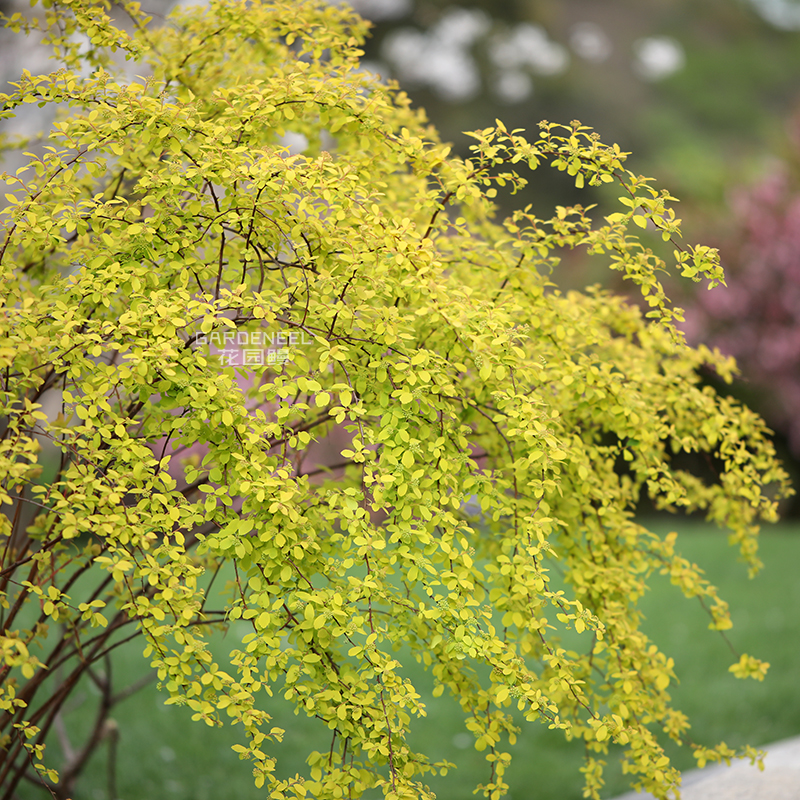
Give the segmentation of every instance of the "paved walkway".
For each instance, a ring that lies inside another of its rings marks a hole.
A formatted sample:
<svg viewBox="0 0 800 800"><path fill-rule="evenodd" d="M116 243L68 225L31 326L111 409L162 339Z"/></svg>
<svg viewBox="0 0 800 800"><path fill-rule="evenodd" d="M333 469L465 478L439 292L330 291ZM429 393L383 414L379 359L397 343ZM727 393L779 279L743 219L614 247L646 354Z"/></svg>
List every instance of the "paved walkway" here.
<svg viewBox="0 0 800 800"><path fill-rule="evenodd" d="M684 773L681 789L681 800L800 800L800 736L757 748L766 751L763 773L747 760L732 762L731 766L717 765L701 770L694 770ZM652 794L630 792L615 800L652 800Z"/></svg>

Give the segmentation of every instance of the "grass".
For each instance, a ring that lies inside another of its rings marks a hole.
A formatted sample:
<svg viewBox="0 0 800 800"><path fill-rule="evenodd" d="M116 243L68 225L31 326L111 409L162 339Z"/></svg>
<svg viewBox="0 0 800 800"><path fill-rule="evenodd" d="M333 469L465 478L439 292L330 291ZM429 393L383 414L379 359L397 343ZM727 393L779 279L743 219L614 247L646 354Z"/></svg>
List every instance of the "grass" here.
<svg viewBox="0 0 800 800"><path fill-rule="evenodd" d="M738 681L726 670L735 659L723 637L706 629L709 620L697 602L687 600L660 575L652 578L652 590L641 602L647 617L646 631L675 662L680 683L673 690L675 705L690 716L692 740L709 745L724 739L729 745L764 744L800 733L800 694L795 687L800 659L800 581L796 580L800 554L800 525L775 527L762 535L761 556L766 568L752 581L727 545L725 536L700 523L672 520L654 523L656 529L681 531L678 542L683 555L701 565L730 605L735 627L726 633L734 647L772 663L766 682ZM117 747L116 789L119 800L157 797L178 800L210 800L222 797L264 800L265 791L255 789L246 764L229 747L238 741L234 729L214 729L191 721L189 709L163 705L164 698L152 683L116 707L120 735ZM578 800L581 796L581 746L538 724L523 723L507 778L513 800ZM474 752L471 735L464 733L461 710L452 700L430 698L430 682L414 663L409 671L428 706L428 716L416 729L412 743L434 758L458 763L458 769L431 781L432 788L445 800L470 800L475 785L487 779L484 755ZM295 774L310 748L325 749L329 738L319 737L316 724L295 714L280 697L267 701L275 723L287 731L278 753L280 774ZM102 745L91 759L74 800L108 800L108 745ZM84 686L74 700L66 725L76 738L90 723L92 686ZM147 670L135 644L113 666L121 683L134 681ZM610 755L605 798L626 791L628 787ZM671 747L668 751L680 769L694 767L690 751ZM45 797L41 790L23 786L20 798Z"/></svg>

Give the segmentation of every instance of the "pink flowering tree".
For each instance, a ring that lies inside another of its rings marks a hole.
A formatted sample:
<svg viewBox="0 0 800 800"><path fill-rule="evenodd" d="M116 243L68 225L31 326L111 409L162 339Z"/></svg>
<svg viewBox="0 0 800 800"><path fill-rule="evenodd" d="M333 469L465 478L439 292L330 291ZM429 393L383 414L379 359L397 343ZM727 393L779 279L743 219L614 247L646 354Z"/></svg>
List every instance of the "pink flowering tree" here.
<svg viewBox="0 0 800 800"><path fill-rule="evenodd" d="M787 437L790 448L795 457L800 457L800 187L788 166L783 166L750 188L742 189L734 195L732 203L736 232L720 249L728 283L710 292L698 292L686 311L685 331L691 343L703 342L735 357L755 403L774 429Z"/></svg>

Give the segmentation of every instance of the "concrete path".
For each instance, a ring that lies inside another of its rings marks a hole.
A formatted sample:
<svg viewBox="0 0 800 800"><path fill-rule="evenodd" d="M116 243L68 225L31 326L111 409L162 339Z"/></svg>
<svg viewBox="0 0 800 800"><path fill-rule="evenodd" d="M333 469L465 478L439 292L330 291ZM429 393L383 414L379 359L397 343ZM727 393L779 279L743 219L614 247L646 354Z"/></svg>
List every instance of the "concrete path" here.
<svg viewBox="0 0 800 800"><path fill-rule="evenodd" d="M684 773L681 789L681 800L800 800L800 736L757 748L766 751L763 773L747 760L732 762L731 766L719 765L700 770L694 770ZM615 799L620 800L652 800L653 795L631 792Z"/></svg>

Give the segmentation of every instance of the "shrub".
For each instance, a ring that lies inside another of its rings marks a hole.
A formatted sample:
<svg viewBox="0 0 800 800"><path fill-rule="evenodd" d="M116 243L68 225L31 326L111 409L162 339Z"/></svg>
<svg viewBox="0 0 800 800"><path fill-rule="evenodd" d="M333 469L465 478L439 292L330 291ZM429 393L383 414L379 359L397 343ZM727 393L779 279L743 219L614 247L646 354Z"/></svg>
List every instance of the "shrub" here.
<svg viewBox="0 0 800 800"><path fill-rule="evenodd" d="M60 110L43 148L30 141L26 167L5 179L8 189L2 245L2 498L11 510L2 521L2 796L9 799L32 764L52 793L65 798L104 728L113 693L103 684L95 728L77 758L59 768L43 751L59 713L77 682L122 643L139 637L170 703L183 704L210 726L231 722L242 734L237 749L271 797L356 798L375 786L386 798L426 798L425 773L447 769L408 747L407 735L425 711L400 662L414 657L459 704L488 768L484 796L501 797L515 729L508 708L586 742L586 796L597 797L609 743L620 743L633 782L663 796L678 781L658 738L685 739L689 721L669 703L674 663L642 634L637 604L653 571L667 572L682 592L706 604L714 630L731 627L726 604L676 548L676 535L657 536L632 518L642 491L661 508L699 510L723 527L755 570L758 520L775 518L775 498L789 490L757 415L700 385L696 368L709 361L726 375L730 362L684 343L656 273L666 267L634 235L651 221L671 240L680 230L667 195L624 169L624 155L581 125L544 124L532 140L500 124L475 133L472 159L454 159L403 94L357 69L365 24L345 9L318 4L211 2L207 8L177 11L165 26L152 30L134 3L127 32L90 2L48 3L44 23L64 68L48 76L24 74L4 101L6 118L27 102ZM596 221L579 205L540 219L530 207L495 221L491 198L526 183L521 171L549 165L573 176L577 186L618 183L621 211ZM319 722L331 742L309 754L307 775L278 779L271 748L283 735L257 701L275 690ZM646 314L597 288L563 294L550 277L566 247L601 258L639 287L650 309ZM720 479L710 484L671 465L672 454L699 449L717 454ZM700 246L674 252L681 272L722 280L714 251ZM206 632L238 619L250 629L223 660L211 655ZM208 579L224 566L232 571L224 612L207 610ZM731 670L761 680L768 666L744 654ZM339 464L324 465L313 445L338 440ZM698 762L728 759L731 749L696 745ZM113 53L122 53L145 78L124 78ZM289 133L308 146L296 155L282 145ZM565 632L581 643L572 651L559 644Z"/></svg>

